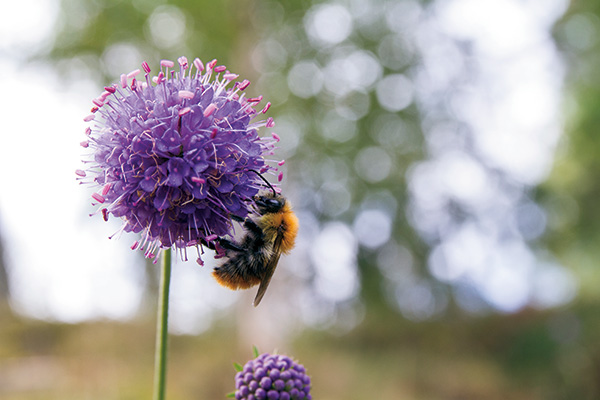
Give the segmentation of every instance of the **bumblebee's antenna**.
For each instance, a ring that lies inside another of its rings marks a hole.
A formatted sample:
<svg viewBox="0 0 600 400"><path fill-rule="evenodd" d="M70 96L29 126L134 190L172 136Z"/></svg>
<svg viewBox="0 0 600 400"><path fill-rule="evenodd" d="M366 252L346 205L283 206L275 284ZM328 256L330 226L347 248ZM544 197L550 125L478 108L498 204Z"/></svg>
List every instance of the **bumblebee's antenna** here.
<svg viewBox="0 0 600 400"><path fill-rule="evenodd" d="M273 187L264 177L264 176L257 171L252 169L247 170L253 172L256 174L264 181L269 188L273 191L274 195L277 195L277 193Z"/></svg>

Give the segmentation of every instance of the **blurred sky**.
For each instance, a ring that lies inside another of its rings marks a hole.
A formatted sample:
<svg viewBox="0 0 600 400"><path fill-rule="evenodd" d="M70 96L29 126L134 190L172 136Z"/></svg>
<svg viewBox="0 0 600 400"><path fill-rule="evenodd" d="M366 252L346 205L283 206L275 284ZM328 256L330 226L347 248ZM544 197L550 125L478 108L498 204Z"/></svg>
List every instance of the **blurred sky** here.
<svg viewBox="0 0 600 400"><path fill-rule="evenodd" d="M81 167L84 118L101 88L91 81L61 82L50 67L40 62L25 64L26 57L48 46L58 12L57 0L25 0L0 4L0 82L4 95L0 100L0 112L4 125L0 139L0 226L8 263L14 308L25 315L74 322L92 318L129 318L140 307L143 266L139 257L129 249L133 235L110 241L106 238L120 228L119 220L104 224L98 216L91 218L90 192L76 184L74 170ZM536 185L547 178L562 128L559 109L564 69L549 32L568 4L566 0L449 0L437 2L433 13L422 21L417 37L423 52L423 71L412 84L401 74L382 76L379 61L357 52L346 70L372 80L381 107L395 113L414 100L426 105L463 65L455 62L454 49L444 37L472 42L481 67L468 86L453 97L454 113L471 126L478 154L499 171L507 174L524 187ZM521 240L497 241L475 224L466 224L448 233L433 249L428 266L433 276L447 283L468 279L500 311L515 311L533 299L540 306L554 306L570 300L575 292L574 278L550 257L536 254ZM370 249L382 248L377 259L383 271L396 285L392 291L406 317L421 319L434 314L436 305L424 283L407 280L404 272L385 268L406 255L405 248L387 243L392 230L389 217L376 209L359 213L353 227L335 221L319 227L313 216L300 212L303 230L295 257L309 256L314 262L323 294L339 300L357 294L356 252L358 244ZM438 139L445 127L437 126L427 130L428 158L409 169L412 223L424 238L439 234L443 199L454 198L472 205L484 204L495 213L516 201L490 178L477 161L461 147ZM210 263L201 270L193 263L179 263L173 278L172 319L175 331L192 333L207 328L214 310L230 306L239 295L221 289L210 279ZM357 22L343 2L328 2L311 7L304 20L304 30L316 47L333 46L346 40ZM322 71L308 60L292 68L287 79L290 91L298 97L311 97L325 85L335 89L347 87L323 79ZM366 180L375 182L393 165L377 147L365 149L357 162ZM542 234L546 225L544 212L531 201L522 211L530 239ZM403 19L415 17L413 2L400 2L387 17L390 27L400 30ZM361 117L359 108L337 110L352 120ZM162 32L167 20L154 17L151 31ZM133 60L128 70L138 69L142 60ZM372 159L378 159L377 168L369 168ZM377 2L353 1L373 7ZM309 75L311 85L302 84Z"/></svg>

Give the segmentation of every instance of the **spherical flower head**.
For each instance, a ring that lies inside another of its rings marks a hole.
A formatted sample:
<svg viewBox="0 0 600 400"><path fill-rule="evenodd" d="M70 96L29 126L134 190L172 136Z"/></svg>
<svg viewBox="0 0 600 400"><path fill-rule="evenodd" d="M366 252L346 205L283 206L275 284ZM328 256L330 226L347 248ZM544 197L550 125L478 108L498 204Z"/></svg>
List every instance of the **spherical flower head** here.
<svg viewBox="0 0 600 400"><path fill-rule="evenodd" d="M277 161L265 158L272 153L279 136L260 137L258 128L274 126L272 118L264 119L256 118L268 110L270 103L257 109L263 97L247 98L243 92L250 83L246 80L235 82L238 77L213 60L205 65L197 58L190 66L185 57L180 57L177 64L168 60L161 60L159 73L151 78L148 63L142 63L145 79L138 82L139 69L122 75L119 83L108 87L93 103L92 113L83 120L93 124L86 129L87 138L80 145L91 150L84 168L76 171L80 181L99 187L92 197L105 221L111 214L124 220L122 231L140 233L142 238L131 247L142 249L149 258L157 256L161 249L175 247L183 250L182 255L187 259L186 247L205 245L218 237L232 233L231 215L246 217L251 210L253 197L264 185L258 174L278 174Z"/></svg>
<svg viewBox="0 0 600 400"><path fill-rule="evenodd" d="M306 373L304 366L283 355L272 355L265 353L252 360L248 361L236 375L235 379L236 383L235 399L240 400L299 400L304 399L308 400L312 399L310 392L310 378Z"/></svg>

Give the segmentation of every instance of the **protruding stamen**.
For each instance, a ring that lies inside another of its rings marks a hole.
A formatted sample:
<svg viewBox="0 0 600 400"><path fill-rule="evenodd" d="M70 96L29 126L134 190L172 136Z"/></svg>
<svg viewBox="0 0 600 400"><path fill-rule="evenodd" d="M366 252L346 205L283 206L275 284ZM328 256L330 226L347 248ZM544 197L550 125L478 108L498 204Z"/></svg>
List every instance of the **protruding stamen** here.
<svg viewBox="0 0 600 400"><path fill-rule="evenodd" d="M142 64L142 66L143 70L147 73L151 72L151 70L148 63L145 60Z"/></svg>
<svg viewBox="0 0 600 400"><path fill-rule="evenodd" d="M283 178L283 172L280 172L278 175L278 181L281 182Z"/></svg>
<svg viewBox="0 0 600 400"><path fill-rule="evenodd" d="M239 89L243 91L244 90L250 85L250 81L245 79L242 82L237 85Z"/></svg>
<svg viewBox="0 0 600 400"><path fill-rule="evenodd" d="M206 65L207 70L212 70L215 66L217 62L217 61L218 60L214 59Z"/></svg>
<svg viewBox="0 0 600 400"><path fill-rule="evenodd" d="M204 66L202 62L199 58L195 58L193 62L195 66L198 70L200 72L204 70Z"/></svg>
<svg viewBox="0 0 600 400"><path fill-rule="evenodd" d="M89 142L87 140L83 140L85 141L80 142L80 146L84 148L87 148L89 146Z"/></svg>
<svg viewBox="0 0 600 400"><path fill-rule="evenodd" d="M112 186L111 183L107 183L103 188L102 192L102 196L106 196L110 190L111 186Z"/></svg>
<svg viewBox="0 0 600 400"><path fill-rule="evenodd" d="M178 61L179 65L185 69L189 68L188 67L188 61L186 57L184 56L180 57L179 56Z"/></svg>
<svg viewBox="0 0 600 400"><path fill-rule="evenodd" d="M280 137L277 134L273 132L272 134L271 132L271 136L277 141L275 142L278 142L280 141Z"/></svg>
<svg viewBox="0 0 600 400"><path fill-rule="evenodd" d="M112 94L115 93L116 89L114 86L107 86L103 88L105 89L104 90Z"/></svg>
<svg viewBox="0 0 600 400"><path fill-rule="evenodd" d="M227 70L226 66L222 65L220 66L218 66L214 68L214 71L217 73L219 73Z"/></svg>
<svg viewBox="0 0 600 400"><path fill-rule="evenodd" d="M105 198L101 195L97 193L93 193L91 197L100 203L104 203L105 202Z"/></svg>
<svg viewBox="0 0 600 400"><path fill-rule="evenodd" d="M123 74L121 74L120 79L121 86L122 88L126 88L127 86L127 75Z"/></svg>
<svg viewBox="0 0 600 400"><path fill-rule="evenodd" d="M99 100L100 99L104 102L105 102L109 95L110 97L111 93L107 91L105 91L99 96Z"/></svg>
<svg viewBox="0 0 600 400"><path fill-rule="evenodd" d="M81 170L82 169L77 169L75 172L77 176L82 177L86 177L86 175L85 171Z"/></svg>
<svg viewBox="0 0 600 400"><path fill-rule="evenodd" d="M217 107L214 103L210 103L204 111L203 115L206 117L210 116L217 108Z"/></svg>
<svg viewBox="0 0 600 400"><path fill-rule="evenodd" d="M269 101L261 111L262 114L263 112L263 114L267 112L271 105L271 104Z"/></svg>
<svg viewBox="0 0 600 400"><path fill-rule="evenodd" d="M182 99L193 99L194 95L194 93L190 91L184 90L180 90L178 93L179 98Z"/></svg>
<svg viewBox="0 0 600 400"><path fill-rule="evenodd" d="M156 83L159 84L163 82L164 78L164 73L161 71L160 71L157 77L157 79Z"/></svg>
<svg viewBox="0 0 600 400"><path fill-rule="evenodd" d="M269 117L266 122L265 126L268 128L271 128L275 126L275 125L274 121L272 117Z"/></svg>
<svg viewBox="0 0 600 400"><path fill-rule="evenodd" d="M249 100L246 100L250 103L257 103L261 101L262 101L263 97L264 96L259 96L259 97L247 99Z"/></svg>
<svg viewBox="0 0 600 400"><path fill-rule="evenodd" d="M231 73L227 73L223 75L223 78L230 81L238 78L240 76L237 74ZM216 69L215 70L216 72Z"/></svg>
<svg viewBox="0 0 600 400"><path fill-rule="evenodd" d="M163 67L170 68L174 66L174 62L170 60L168 60L164 59L160 61L160 65Z"/></svg>
<svg viewBox="0 0 600 400"><path fill-rule="evenodd" d="M206 181L205 179L198 177L191 177L191 180L196 183L200 184L204 184Z"/></svg>
<svg viewBox="0 0 600 400"><path fill-rule="evenodd" d="M136 69L127 74L127 78L130 79L134 78L135 77L141 72L140 69Z"/></svg>
<svg viewBox="0 0 600 400"><path fill-rule="evenodd" d="M104 208L101 210L104 221L108 221L108 212L107 208Z"/></svg>
<svg viewBox="0 0 600 400"><path fill-rule="evenodd" d="M89 122L93 120L94 120L95 116L94 114L89 114L91 115L86 116L84 119L85 122Z"/></svg>
<svg viewBox="0 0 600 400"><path fill-rule="evenodd" d="M210 139L214 139L216 136L218 131L216 128L212 130L210 137Z"/></svg>
<svg viewBox="0 0 600 400"><path fill-rule="evenodd" d="M190 112L191 110L191 108L190 107L186 107L182 109L181 109L178 114L180 116L182 116Z"/></svg>
<svg viewBox="0 0 600 400"><path fill-rule="evenodd" d="M139 241L136 241L132 244L131 249L132 250L133 250L137 249L139 245Z"/></svg>
<svg viewBox="0 0 600 400"><path fill-rule="evenodd" d="M285 164L285 160L282 160L277 163L278 165L279 166L283 166Z"/></svg>

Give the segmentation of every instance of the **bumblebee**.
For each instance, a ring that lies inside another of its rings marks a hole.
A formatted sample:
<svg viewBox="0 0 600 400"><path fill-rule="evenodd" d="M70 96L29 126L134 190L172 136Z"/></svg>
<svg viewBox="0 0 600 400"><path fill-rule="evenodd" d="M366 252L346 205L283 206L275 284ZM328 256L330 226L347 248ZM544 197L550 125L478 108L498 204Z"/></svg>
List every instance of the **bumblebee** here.
<svg viewBox="0 0 600 400"><path fill-rule="evenodd" d="M256 172L266 183L270 188L272 192L262 192L252 198L259 216L254 218L248 217L244 219L233 215L231 219L241 222L246 233L238 242L218 237L217 242L224 251L225 262L214 269L213 274L218 283L233 290L244 289L259 285L258 291L253 302L255 308L260 303L267 289L282 253L286 254L294 247L299 225L298 220L291 207L290 203L284 197L277 193L264 177Z"/></svg>

